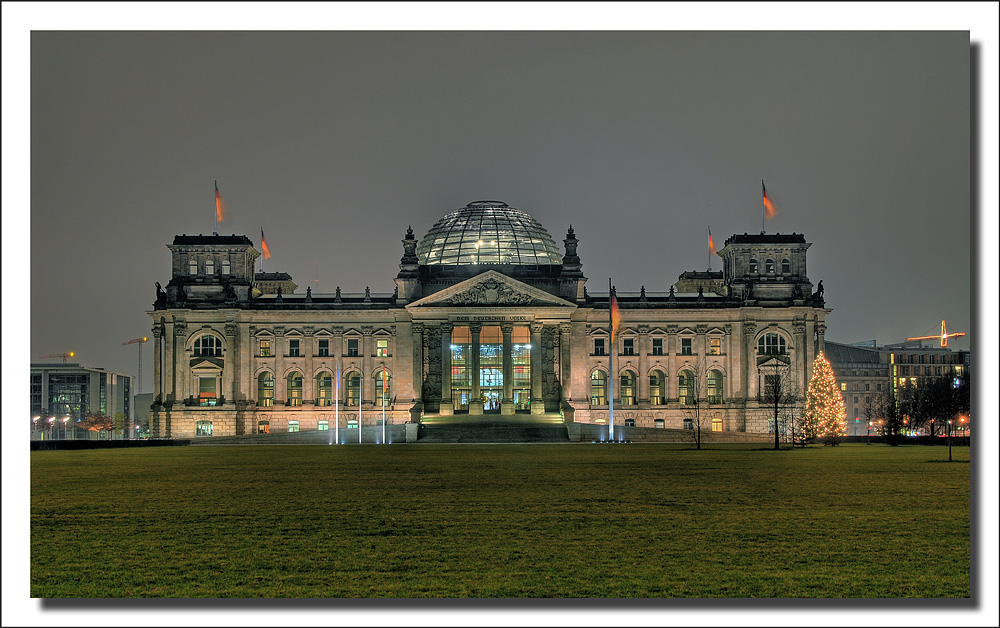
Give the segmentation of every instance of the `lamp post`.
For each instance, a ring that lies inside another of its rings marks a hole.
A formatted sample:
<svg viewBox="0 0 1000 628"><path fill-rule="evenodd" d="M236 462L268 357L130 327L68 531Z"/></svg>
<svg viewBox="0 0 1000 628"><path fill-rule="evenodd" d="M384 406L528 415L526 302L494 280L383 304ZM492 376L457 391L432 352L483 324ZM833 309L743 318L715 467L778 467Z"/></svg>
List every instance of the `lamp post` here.
<svg viewBox="0 0 1000 628"><path fill-rule="evenodd" d="M63 439L67 439L67 426L69 418L68 416L62 419L63 425Z"/></svg>
<svg viewBox="0 0 1000 628"><path fill-rule="evenodd" d="M952 447L951 430L952 420L948 419L948 436L949 458L949 462L953 461L952 460Z"/></svg>
<svg viewBox="0 0 1000 628"><path fill-rule="evenodd" d="M32 438L34 438L34 434L37 432L38 428L38 423L37 423L40 418L40 416L34 416L32 419Z"/></svg>
<svg viewBox="0 0 1000 628"><path fill-rule="evenodd" d="M55 417L54 416L49 418L49 438L50 440L54 438L53 434Z"/></svg>
<svg viewBox="0 0 1000 628"><path fill-rule="evenodd" d="M872 425L871 421L868 421L867 427L866 442L867 445L870 445L870 439L871 425Z"/></svg>

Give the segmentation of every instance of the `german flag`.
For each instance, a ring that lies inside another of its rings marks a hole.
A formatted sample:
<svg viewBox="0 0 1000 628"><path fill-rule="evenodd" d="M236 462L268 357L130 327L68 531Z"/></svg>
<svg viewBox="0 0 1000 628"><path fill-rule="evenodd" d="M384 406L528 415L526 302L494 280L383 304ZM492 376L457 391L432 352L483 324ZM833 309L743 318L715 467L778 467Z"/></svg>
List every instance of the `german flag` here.
<svg viewBox="0 0 1000 628"><path fill-rule="evenodd" d="M217 222L223 221L226 208L225 202L223 200L219 192L216 180L215 185L216 215Z"/></svg>
<svg viewBox="0 0 1000 628"><path fill-rule="evenodd" d="M610 299L610 319L611 331L610 335L612 346L614 342L615 336L621 324L621 317L616 295L614 289L612 289Z"/></svg>
<svg viewBox="0 0 1000 628"><path fill-rule="evenodd" d="M269 259L270 255L269 248L266 241L263 231L261 227L261 235L262 255L264 260Z"/></svg>
<svg viewBox="0 0 1000 628"><path fill-rule="evenodd" d="M773 218L777 214L776 209L768 195L765 188L763 178L762 181L762 190L763 204L766 218L769 219Z"/></svg>

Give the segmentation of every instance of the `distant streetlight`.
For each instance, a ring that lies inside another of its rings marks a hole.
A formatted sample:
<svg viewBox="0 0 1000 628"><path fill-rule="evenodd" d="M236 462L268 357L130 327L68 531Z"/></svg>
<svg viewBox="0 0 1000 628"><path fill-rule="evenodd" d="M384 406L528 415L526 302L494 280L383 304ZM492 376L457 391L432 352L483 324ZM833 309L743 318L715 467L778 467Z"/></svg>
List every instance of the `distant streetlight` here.
<svg viewBox="0 0 1000 628"><path fill-rule="evenodd" d="M952 420L948 420L948 436L949 458L949 462L953 461L952 460L952 447L951 430Z"/></svg>
<svg viewBox="0 0 1000 628"><path fill-rule="evenodd" d="M49 438L50 440L54 438L53 433L55 417L54 416L49 418Z"/></svg>
<svg viewBox="0 0 1000 628"><path fill-rule="evenodd" d="M63 439L67 439L67 423L69 419L68 415L67 417L62 418L63 426Z"/></svg>
<svg viewBox="0 0 1000 628"><path fill-rule="evenodd" d="M868 421L867 425L866 444L870 446L870 435L872 422Z"/></svg>

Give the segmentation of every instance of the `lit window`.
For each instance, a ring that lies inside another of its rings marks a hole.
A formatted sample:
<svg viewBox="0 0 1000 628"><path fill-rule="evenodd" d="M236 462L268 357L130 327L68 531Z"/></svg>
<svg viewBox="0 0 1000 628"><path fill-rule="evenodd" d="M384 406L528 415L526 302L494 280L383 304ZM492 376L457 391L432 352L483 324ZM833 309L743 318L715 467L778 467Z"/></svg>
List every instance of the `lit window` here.
<svg viewBox="0 0 1000 628"><path fill-rule="evenodd" d="M330 406L332 402L332 393L333 383L331 374L325 371L318 374L316 378L316 387L317 391L316 406Z"/></svg>
<svg viewBox="0 0 1000 628"><path fill-rule="evenodd" d="M345 404L348 406L357 406L360 402L361 380L360 373L356 371L346 374L346 395Z"/></svg>
<svg viewBox="0 0 1000 628"><path fill-rule="evenodd" d="M620 397L622 405L635 405L635 374L631 371L625 371L620 377Z"/></svg>
<svg viewBox="0 0 1000 628"><path fill-rule="evenodd" d="M189 275L198 275L198 264L196 259L193 258L189 260Z"/></svg>
<svg viewBox="0 0 1000 628"><path fill-rule="evenodd" d="M213 406L217 405L217 394L216 387L217 381L215 377L199 377L199 405L204 406Z"/></svg>
<svg viewBox="0 0 1000 628"><path fill-rule="evenodd" d="M692 355L692 338L681 338L681 355Z"/></svg>
<svg viewBox="0 0 1000 628"><path fill-rule="evenodd" d="M231 272L231 265L229 259L223 259L221 262L221 274L224 276L228 276Z"/></svg>
<svg viewBox="0 0 1000 628"><path fill-rule="evenodd" d="M847 389L847 384L845 383L841 383L840 388L841 386L841 391L846 391Z"/></svg>
<svg viewBox="0 0 1000 628"><path fill-rule="evenodd" d="M634 339L630 338L624 338L623 341L623 355L630 356L634 355Z"/></svg>
<svg viewBox="0 0 1000 628"><path fill-rule="evenodd" d="M293 372L288 375L287 382L288 404L290 406L301 406L302 402L303 382L301 373Z"/></svg>
<svg viewBox="0 0 1000 628"><path fill-rule="evenodd" d="M665 424L664 419L654 419L654 428L661 429L665 428Z"/></svg>
<svg viewBox="0 0 1000 628"><path fill-rule="evenodd" d="M215 270L214 267L214 259L210 258L206 260L205 269L205 273L210 276L214 275Z"/></svg>
<svg viewBox="0 0 1000 628"><path fill-rule="evenodd" d="M329 357L330 354L329 349L329 339L318 339L318 357Z"/></svg>
<svg viewBox="0 0 1000 628"><path fill-rule="evenodd" d="M591 376L591 405L607 405L607 378L604 372L599 370L594 370Z"/></svg>
<svg viewBox="0 0 1000 628"><path fill-rule="evenodd" d="M652 353L654 355L663 355L663 342L661 338L653 338Z"/></svg>
<svg viewBox="0 0 1000 628"><path fill-rule="evenodd" d="M714 417L712 420L712 428L711 428L713 432L723 432L723 421L722 417Z"/></svg>
<svg viewBox="0 0 1000 628"><path fill-rule="evenodd" d="M267 357L271 356L271 340L267 339L268 340L259 340L259 355L262 357Z"/></svg>
<svg viewBox="0 0 1000 628"><path fill-rule="evenodd" d="M679 400L681 405L694 405L694 377L692 371L683 370L678 377L678 386Z"/></svg>
<svg viewBox="0 0 1000 628"><path fill-rule="evenodd" d="M212 421L196 421L196 436L212 436Z"/></svg>
<svg viewBox="0 0 1000 628"><path fill-rule="evenodd" d="M268 372L264 372L259 375L258 380L258 406L267 407L273 406L274 396L274 377L272 373Z"/></svg>
<svg viewBox="0 0 1000 628"><path fill-rule="evenodd" d="M289 357L300 357L300 340L296 339L289 339L288 354Z"/></svg>
<svg viewBox="0 0 1000 628"><path fill-rule="evenodd" d="M288 423L288 432L299 432L299 421L295 420L290 420Z"/></svg>
<svg viewBox="0 0 1000 628"><path fill-rule="evenodd" d="M376 356L385 357L389 356L388 339L376 339Z"/></svg>
<svg viewBox="0 0 1000 628"><path fill-rule="evenodd" d="M710 338L710 348L709 355L721 355L721 338Z"/></svg>
<svg viewBox="0 0 1000 628"><path fill-rule="evenodd" d="M326 420L319 420L318 423L317 427L318 431L328 431L329 429L329 422Z"/></svg>
<svg viewBox="0 0 1000 628"><path fill-rule="evenodd" d="M377 406L389 405L391 402L391 394L392 390L391 375L388 371L384 371L380 369L376 374L375 380L376 398L375 402Z"/></svg>
<svg viewBox="0 0 1000 628"><path fill-rule="evenodd" d="M709 403L714 404L721 404L723 401L723 374L718 370L713 370L709 372L707 384L707 394Z"/></svg>
<svg viewBox="0 0 1000 628"><path fill-rule="evenodd" d="M660 405L664 403L663 398L663 392L664 376L662 372L658 370L654 370L649 376L650 394L650 403L653 405Z"/></svg>
<svg viewBox="0 0 1000 628"><path fill-rule="evenodd" d="M601 356L605 355L605 338L594 338L594 355Z"/></svg>
<svg viewBox="0 0 1000 628"><path fill-rule="evenodd" d="M786 346L785 339L777 333L766 333L759 338L758 343L758 355L784 355L786 352Z"/></svg>

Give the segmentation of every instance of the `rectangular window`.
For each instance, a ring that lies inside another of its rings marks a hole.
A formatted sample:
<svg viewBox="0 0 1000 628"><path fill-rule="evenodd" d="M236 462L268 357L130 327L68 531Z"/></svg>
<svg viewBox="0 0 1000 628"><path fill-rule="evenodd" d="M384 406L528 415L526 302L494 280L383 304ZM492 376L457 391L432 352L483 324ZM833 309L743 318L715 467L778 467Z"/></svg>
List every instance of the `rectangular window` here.
<svg viewBox="0 0 1000 628"><path fill-rule="evenodd" d="M936 375L940 376L941 374L941 369L940 365L935 367Z"/></svg>
<svg viewBox="0 0 1000 628"><path fill-rule="evenodd" d="M870 385L871 384L867 383L865 385L865 392L870 391Z"/></svg>
<svg viewBox="0 0 1000 628"><path fill-rule="evenodd" d="M902 375L905 376L909 376L909 366L902 366Z"/></svg>
<svg viewBox="0 0 1000 628"><path fill-rule="evenodd" d="M663 340L660 338L654 338L652 342L653 342L652 349L652 355L663 355Z"/></svg>
<svg viewBox="0 0 1000 628"><path fill-rule="evenodd" d="M329 346L329 339L318 339L318 357L330 357Z"/></svg>
<svg viewBox="0 0 1000 628"><path fill-rule="evenodd" d="M288 353L289 357L300 357L300 341L297 339L289 339Z"/></svg>
<svg viewBox="0 0 1000 628"><path fill-rule="evenodd" d="M212 436L212 421L196 421L196 436Z"/></svg>
<svg viewBox="0 0 1000 628"><path fill-rule="evenodd" d="M605 355L605 338L594 338L594 355L601 356Z"/></svg>
<svg viewBox="0 0 1000 628"><path fill-rule="evenodd" d="M329 422L326 420L321 420L319 421L318 422L318 431L328 431L329 429Z"/></svg>
<svg viewBox="0 0 1000 628"><path fill-rule="evenodd" d="M712 432L723 432L723 419L720 417L714 417L712 420Z"/></svg>
<svg viewBox="0 0 1000 628"><path fill-rule="evenodd" d="M359 339L348 339L348 343L347 354L348 357L359 357Z"/></svg>
<svg viewBox="0 0 1000 628"><path fill-rule="evenodd" d="M217 381L215 377L199 377L199 404L202 406L213 406L217 405L216 385Z"/></svg>
<svg viewBox="0 0 1000 628"><path fill-rule="evenodd" d="M665 428L665 424L664 419L654 419L654 428L659 429L663 429Z"/></svg>
<svg viewBox="0 0 1000 628"><path fill-rule="evenodd" d="M259 355L262 357L267 357L271 356L271 340L260 340L260 350Z"/></svg>
<svg viewBox="0 0 1000 628"><path fill-rule="evenodd" d="M845 383L841 383L840 388L841 386L841 391L846 391L847 389L847 384Z"/></svg>
<svg viewBox="0 0 1000 628"><path fill-rule="evenodd" d="M388 343L389 343L388 339L376 339L376 356L383 357L388 357L389 355Z"/></svg>
<svg viewBox="0 0 1000 628"><path fill-rule="evenodd" d="M879 382L876 386L876 390L878 391L882 391L882 384L880 383Z"/></svg>
<svg viewBox="0 0 1000 628"><path fill-rule="evenodd" d="M854 398L854 402L856 405L859 401L859 397L855 396Z"/></svg>
<svg viewBox="0 0 1000 628"><path fill-rule="evenodd" d="M681 338L681 355L692 355L692 338Z"/></svg>
<svg viewBox="0 0 1000 628"><path fill-rule="evenodd" d="M710 348L709 355L721 355L721 338L710 338Z"/></svg>
<svg viewBox="0 0 1000 628"><path fill-rule="evenodd" d="M288 432L299 432L299 421L295 420L290 420L288 423Z"/></svg>
<svg viewBox="0 0 1000 628"><path fill-rule="evenodd" d="M625 419L625 426L628 427L635 427L635 419Z"/></svg>
<svg viewBox="0 0 1000 628"><path fill-rule="evenodd" d="M634 339L630 338L624 338L623 341L623 355L630 356L635 355L634 350Z"/></svg>

